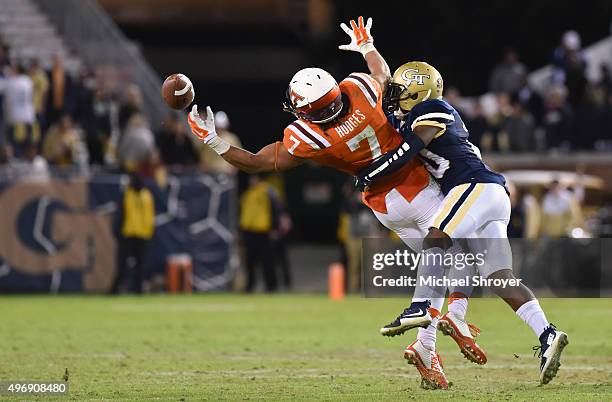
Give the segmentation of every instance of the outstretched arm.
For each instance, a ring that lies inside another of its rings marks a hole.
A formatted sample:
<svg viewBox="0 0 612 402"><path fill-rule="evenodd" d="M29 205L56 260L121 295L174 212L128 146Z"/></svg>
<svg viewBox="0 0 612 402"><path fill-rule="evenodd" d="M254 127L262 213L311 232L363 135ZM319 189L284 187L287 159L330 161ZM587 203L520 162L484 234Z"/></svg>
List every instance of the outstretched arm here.
<svg viewBox="0 0 612 402"><path fill-rule="evenodd" d="M405 137L403 143L399 147L392 151L387 152L376 160L369 166L358 173L357 180L357 187L362 190L369 186L376 180L381 177L394 173L411 160L437 136L444 129L432 126L423 125L416 127Z"/></svg>
<svg viewBox="0 0 612 402"><path fill-rule="evenodd" d="M195 104L188 116L189 124L194 135L195 135L203 141L229 163L241 170L251 173L286 170L297 166L303 162L302 159L292 156L287 150L282 142L278 142L265 146L258 152L254 154L246 150L231 145L217 135L215 130L213 113L209 106L206 110L206 116L201 118Z"/></svg>
<svg viewBox="0 0 612 402"><path fill-rule="evenodd" d="M385 60L373 45L373 38L370 32L372 25L372 18L368 18L367 22L364 26L364 20L361 15L356 23L354 20L350 20L351 29L344 22L339 25L349 36L351 40L350 44L338 46L342 50L353 51L361 53L366 61L371 77L379 83L384 94L387 85L391 76L390 69Z"/></svg>
<svg viewBox="0 0 612 402"><path fill-rule="evenodd" d="M230 146L227 152L221 155L226 161L239 169L249 173L253 173L275 171L283 171L297 166L301 164L304 160L292 156L287 150L282 142L277 142L265 146L260 151L255 154L241 148Z"/></svg>

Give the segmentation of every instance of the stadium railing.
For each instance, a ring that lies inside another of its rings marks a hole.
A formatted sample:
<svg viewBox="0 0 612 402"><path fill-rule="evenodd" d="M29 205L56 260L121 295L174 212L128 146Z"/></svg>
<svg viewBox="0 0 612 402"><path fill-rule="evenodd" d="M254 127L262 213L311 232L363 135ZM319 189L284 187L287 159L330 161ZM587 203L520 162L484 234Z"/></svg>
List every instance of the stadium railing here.
<svg viewBox="0 0 612 402"><path fill-rule="evenodd" d="M160 95L161 80L159 76L144 58L137 47L127 39L107 13L99 6L95 0L32 0L48 17L50 21L54 24L69 46L80 55L87 66L115 66L142 90L146 112L153 129L160 128L162 117L171 110L163 102Z"/></svg>

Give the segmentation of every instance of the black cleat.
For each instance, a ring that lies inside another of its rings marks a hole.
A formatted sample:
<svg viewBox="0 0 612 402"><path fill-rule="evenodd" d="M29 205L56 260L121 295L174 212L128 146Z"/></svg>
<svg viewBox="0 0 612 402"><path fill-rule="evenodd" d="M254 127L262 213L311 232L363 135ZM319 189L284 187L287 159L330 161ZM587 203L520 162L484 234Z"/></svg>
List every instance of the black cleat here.
<svg viewBox="0 0 612 402"><path fill-rule="evenodd" d="M401 315L397 317L394 321L380 329L380 333L384 336L394 336L403 334L407 330L417 327L421 327L425 328L431 324L432 318L429 312L430 303L428 300L423 302L413 302L409 307L405 309Z"/></svg>

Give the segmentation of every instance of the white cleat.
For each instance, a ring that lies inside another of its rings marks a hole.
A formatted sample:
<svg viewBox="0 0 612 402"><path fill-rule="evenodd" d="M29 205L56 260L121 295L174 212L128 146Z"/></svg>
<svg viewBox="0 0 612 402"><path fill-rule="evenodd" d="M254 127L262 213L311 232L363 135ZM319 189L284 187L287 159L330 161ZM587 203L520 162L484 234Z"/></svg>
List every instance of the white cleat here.
<svg viewBox="0 0 612 402"><path fill-rule="evenodd" d="M443 370L442 362L437 352L428 349L418 340L407 347L404 353L404 356L408 363L415 365L421 376L421 387L425 389L448 389L449 385Z"/></svg>
<svg viewBox="0 0 612 402"><path fill-rule="evenodd" d="M540 341L541 345L534 347L534 350L540 350L539 356L541 359L539 380L541 384L547 384L555 377L561 365L560 360L562 352L569 342L567 334L557 330L555 326L550 324L540 336Z"/></svg>

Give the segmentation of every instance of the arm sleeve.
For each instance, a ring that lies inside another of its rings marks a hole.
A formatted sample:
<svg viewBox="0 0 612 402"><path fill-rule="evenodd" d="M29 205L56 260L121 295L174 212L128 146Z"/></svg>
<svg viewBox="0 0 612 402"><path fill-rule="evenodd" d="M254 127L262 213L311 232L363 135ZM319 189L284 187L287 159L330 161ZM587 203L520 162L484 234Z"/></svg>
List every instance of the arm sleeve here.
<svg viewBox="0 0 612 402"><path fill-rule="evenodd" d="M402 143L394 150L388 152L373 162L371 165L359 172L359 180L366 184L370 184L378 178L382 176L387 176L396 172L418 154L426 146L423 142L417 135L410 133L406 137Z"/></svg>

